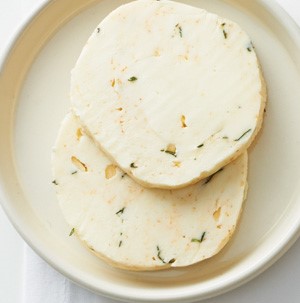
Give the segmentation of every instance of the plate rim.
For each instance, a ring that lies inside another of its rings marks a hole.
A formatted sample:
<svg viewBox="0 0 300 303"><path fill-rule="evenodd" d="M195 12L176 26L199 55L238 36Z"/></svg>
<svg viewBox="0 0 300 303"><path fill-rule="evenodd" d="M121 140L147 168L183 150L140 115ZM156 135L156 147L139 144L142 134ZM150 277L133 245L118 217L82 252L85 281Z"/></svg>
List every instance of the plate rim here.
<svg viewBox="0 0 300 303"><path fill-rule="evenodd" d="M113 284L110 290L105 289L106 285L102 283L101 287L96 287L78 276L76 272L83 274L81 271L68 267L61 260L57 260L51 252L47 254L36 242L32 240L30 229L22 227L18 221L18 216L14 214L13 208L9 208L11 198L3 183L0 182L0 204L13 226L29 246L44 260L58 271L80 286L107 297L130 302L152 302L159 300L162 302L190 302L196 300L202 300L225 293L238 287L248 282L263 272L278 260L282 256L284 255L300 236L300 219L293 224L290 232L267 257L262 259L254 266L238 278L234 277L229 281L202 294L197 293L196 284L188 287L183 286L182 289L194 287L194 293L182 293L183 296L175 295L162 296L162 294L155 295L153 294L147 298L126 293L131 287L119 287L119 290L123 288L123 293L115 294ZM294 20L280 5L277 1L265 0L255 0L256 3L264 7L291 36L300 51L300 28ZM5 63L25 30L39 14L47 8L47 6L53 2L53 0L42 0L41 4L34 8L20 24L4 50L2 58L0 58L0 68L1 74L5 67ZM0 173L0 181L3 179Z"/></svg>

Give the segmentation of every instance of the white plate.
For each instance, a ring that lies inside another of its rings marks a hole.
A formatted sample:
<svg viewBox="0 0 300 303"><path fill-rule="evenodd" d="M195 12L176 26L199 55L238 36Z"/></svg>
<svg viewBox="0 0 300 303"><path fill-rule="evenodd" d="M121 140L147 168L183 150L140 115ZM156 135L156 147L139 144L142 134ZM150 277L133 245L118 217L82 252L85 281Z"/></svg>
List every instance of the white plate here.
<svg viewBox="0 0 300 303"><path fill-rule="evenodd" d="M187 302L206 298L226 291L244 283L267 268L291 246L300 233L300 134L299 130L300 94L300 31L290 18L273 1L213 0L187 0L183 2L202 7L238 22L252 37L263 68L269 91L269 100L264 127L256 143L250 151L249 195L244 208L239 227L233 238L223 251L214 258L188 268L149 273L133 273L111 268L89 253L75 237L68 237L69 229L62 218L52 186L50 159L51 150L59 125L69 106L68 96L70 71L90 33L105 15L124 1L62 0L49 2L26 24L8 53L0 78L0 198L6 211L14 225L27 242L50 264L74 281L100 294L129 301Z"/></svg>

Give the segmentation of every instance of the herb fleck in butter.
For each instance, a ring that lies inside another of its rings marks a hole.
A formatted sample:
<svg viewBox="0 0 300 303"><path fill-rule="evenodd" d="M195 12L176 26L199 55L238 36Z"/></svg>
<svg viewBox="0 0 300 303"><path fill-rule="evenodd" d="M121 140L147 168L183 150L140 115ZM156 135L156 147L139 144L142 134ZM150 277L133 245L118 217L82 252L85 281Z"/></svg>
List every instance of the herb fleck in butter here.
<svg viewBox="0 0 300 303"><path fill-rule="evenodd" d="M69 236L72 236L74 234L75 230L75 228L72 228L69 234Z"/></svg>
<svg viewBox="0 0 300 303"><path fill-rule="evenodd" d="M252 129L248 129L247 131L243 133L240 137L234 140L235 141L237 142L238 141L242 139L245 135L249 133Z"/></svg>
<svg viewBox="0 0 300 303"><path fill-rule="evenodd" d="M250 41L247 47L248 52L252 52L252 51L254 47L251 41Z"/></svg>
<svg viewBox="0 0 300 303"><path fill-rule="evenodd" d="M206 232L203 232L200 239L194 238L190 241L192 242L196 242L201 243L203 242L205 238Z"/></svg>
<svg viewBox="0 0 300 303"><path fill-rule="evenodd" d="M208 177L204 183L204 185L208 184L216 174L217 174L223 170L223 168L222 168L215 173Z"/></svg>
<svg viewBox="0 0 300 303"><path fill-rule="evenodd" d="M176 24L175 28L177 28L180 36L182 39L183 36L182 31L182 27L178 24Z"/></svg>
<svg viewBox="0 0 300 303"><path fill-rule="evenodd" d="M162 257L161 256L161 251L159 247L160 246L155 247L157 248L157 256L160 261L161 259L161 262L165 264L166 263Z"/></svg>
<svg viewBox="0 0 300 303"><path fill-rule="evenodd" d="M125 207L123 207L123 208L116 212L115 214L119 216L124 213Z"/></svg>
<svg viewBox="0 0 300 303"><path fill-rule="evenodd" d="M133 161L130 165L131 168L138 168Z"/></svg>
<svg viewBox="0 0 300 303"><path fill-rule="evenodd" d="M221 26L223 29L223 35L226 40L228 36L228 35L224 28L224 27L226 24L227 23L222 23Z"/></svg>
<svg viewBox="0 0 300 303"><path fill-rule="evenodd" d="M133 82L137 80L138 80L138 78L134 76L133 76L127 80L130 82Z"/></svg>

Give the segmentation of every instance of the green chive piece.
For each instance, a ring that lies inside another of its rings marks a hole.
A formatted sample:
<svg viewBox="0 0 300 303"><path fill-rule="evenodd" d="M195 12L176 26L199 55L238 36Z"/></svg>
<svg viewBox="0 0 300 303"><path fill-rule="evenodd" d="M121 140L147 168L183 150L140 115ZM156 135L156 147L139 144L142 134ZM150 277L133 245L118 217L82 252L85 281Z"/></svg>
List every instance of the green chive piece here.
<svg viewBox="0 0 300 303"><path fill-rule="evenodd" d="M222 167L220 170L219 170L215 173L208 177L204 183L204 185L208 184L212 179L215 175L224 170L223 169Z"/></svg>
<svg viewBox="0 0 300 303"><path fill-rule="evenodd" d="M238 141L242 139L245 135L249 133L252 129L248 129L247 131L243 133L240 137L234 140L235 141L237 142Z"/></svg>
<svg viewBox="0 0 300 303"><path fill-rule="evenodd" d="M193 242L202 243L204 240L206 233L207 232L203 232L200 239L194 238L190 241Z"/></svg>
<svg viewBox="0 0 300 303"><path fill-rule="evenodd" d="M178 24L177 23L175 27L178 28L179 34L181 38L183 37L182 32L182 27Z"/></svg>
<svg viewBox="0 0 300 303"><path fill-rule="evenodd" d="M157 248L157 256L160 261L161 259L161 262L165 264L166 263L162 257L161 256L161 251L159 247L160 246L155 247Z"/></svg>
<svg viewBox="0 0 300 303"><path fill-rule="evenodd" d="M69 234L69 236L72 236L74 234L75 230L75 228L72 228Z"/></svg>
<svg viewBox="0 0 300 303"><path fill-rule="evenodd" d="M119 216L124 213L125 207L123 207L123 208L116 212L115 214Z"/></svg>

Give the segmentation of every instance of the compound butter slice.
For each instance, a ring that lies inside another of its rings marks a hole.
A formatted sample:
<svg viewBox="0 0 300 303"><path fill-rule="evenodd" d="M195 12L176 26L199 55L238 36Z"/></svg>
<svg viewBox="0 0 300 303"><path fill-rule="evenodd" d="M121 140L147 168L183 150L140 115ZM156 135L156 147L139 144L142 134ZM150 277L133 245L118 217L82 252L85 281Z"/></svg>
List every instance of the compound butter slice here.
<svg viewBox="0 0 300 303"><path fill-rule="evenodd" d="M132 270L156 270L171 267L179 267L193 264L217 254L230 238L236 227L246 192L247 162L247 154L245 153L214 175L194 185L177 190L146 189L135 182L115 165L96 147L91 139L84 133L78 120L74 115L69 114L65 119L60 130L53 154L53 168L55 179L55 186L63 214L70 227L77 235L96 255L115 266Z"/></svg>
<svg viewBox="0 0 300 303"><path fill-rule="evenodd" d="M138 182L146 187L169 188L179 188L196 182L212 174L244 152L253 140L261 126L266 94L258 61L250 38L236 23L200 9L170 1L139 0L120 7L105 18L93 33L83 50L72 72L71 87L71 103L74 111L102 150L120 167Z"/></svg>

